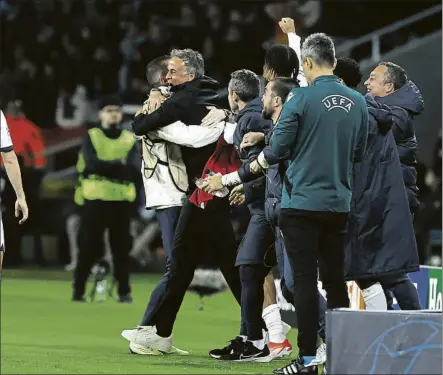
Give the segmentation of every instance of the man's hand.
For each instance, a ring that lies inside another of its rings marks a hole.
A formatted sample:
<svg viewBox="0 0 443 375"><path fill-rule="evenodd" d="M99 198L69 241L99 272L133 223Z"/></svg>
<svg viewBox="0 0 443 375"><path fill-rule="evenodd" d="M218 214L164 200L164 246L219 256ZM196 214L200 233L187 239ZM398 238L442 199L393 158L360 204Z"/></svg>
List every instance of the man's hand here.
<svg viewBox="0 0 443 375"><path fill-rule="evenodd" d="M19 224L23 224L28 218L29 213L28 210L28 206L25 198L24 197L20 197L19 199L18 197L15 203L15 217L19 219L20 213L22 213L22 217L19 222Z"/></svg>
<svg viewBox="0 0 443 375"><path fill-rule="evenodd" d="M258 163L257 160L254 160L250 165L250 171L254 174L259 174L262 170L262 169Z"/></svg>
<svg viewBox="0 0 443 375"><path fill-rule="evenodd" d="M202 189L206 192L210 194L212 194L219 190L220 190L224 187L222 183L222 176L219 172L218 174L210 176L205 177L205 185L203 185Z"/></svg>
<svg viewBox="0 0 443 375"><path fill-rule="evenodd" d="M142 108L141 108L136 112L135 117L136 117L141 114L143 113L143 114L147 113L144 111L144 107Z"/></svg>
<svg viewBox="0 0 443 375"><path fill-rule="evenodd" d="M258 132L250 132L246 134L245 134L242 141L240 145L240 150L242 150L247 147L250 147L260 143L264 141L265 137L264 133Z"/></svg>
<svg viewBox="0 0 443 375"><path fill-rule="evenodd" d="M243 184L239 184L241 185L236 186L231 192L229 196L230 205L241 205L245 203L245 197L244 188Z"/></svg>
<svg viewBox="0 0 443 375"><path fill-rule="evenodd" d="M291 33L295 33L295 28L294 19L286 17L287 18L282 18L280 22L278 23L282 31L286 34Z"/></svg>
<svg viewBox="0 0 443 375"><path fill-rule="evenodd" d="M162 95L163 94L159 91L151 91L149 97L147 101L145 101L143 108L149 114L157 110L166 99L166 97Z"/></svg>
<svg viewBox="0 0 443 375"><path fill-rule="evenodd" d="M226 117L225 111L223 109L219 109L213 106L208 106L206 107L209 111L209 113L203 118L202 122L202 126L207 127L215 125L219 123L225 119Z"/></svg>

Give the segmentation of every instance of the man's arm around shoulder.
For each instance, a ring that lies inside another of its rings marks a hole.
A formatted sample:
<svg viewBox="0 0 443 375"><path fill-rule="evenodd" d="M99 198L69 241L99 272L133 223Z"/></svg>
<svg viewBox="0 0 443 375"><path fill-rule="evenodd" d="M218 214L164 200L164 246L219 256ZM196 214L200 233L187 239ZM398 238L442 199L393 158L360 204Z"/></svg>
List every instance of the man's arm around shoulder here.
<svg viewBox="0 0 443 375"><path fill-rule="evenodd" d="M196 100L196 93L189 89L184 89L173 94L170 98L163 102L159 108L150 114L141 113L136 117L132 123L132 128L135 135L140 136L148 134L149 132L160 128L181 120L186 112L192 110L192 107Z"/></svg>

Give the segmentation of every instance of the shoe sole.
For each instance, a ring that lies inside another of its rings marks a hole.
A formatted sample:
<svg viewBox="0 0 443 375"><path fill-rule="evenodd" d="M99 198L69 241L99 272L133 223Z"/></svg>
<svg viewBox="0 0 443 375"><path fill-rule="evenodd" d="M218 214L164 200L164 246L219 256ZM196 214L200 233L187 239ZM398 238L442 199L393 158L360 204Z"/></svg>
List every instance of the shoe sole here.
<svg viewBox="0 0 443 375"><path fill-rule="evenodd" d="M242 359L234 360L234 362L252 362L263 363L267 363L273 360L275 358L271 355L269 355L265 357L255 357Z"/></svg>
<svg viewBox="0 0 443 375"><path fill-rule="evenodd" d="M159 356L164 355L163 353L157 350L148 347L144 347L135 343L131 342L130 342L129 346L129 350L131 354L140 355L144 355Z"/></svg>
<svg viewBox="0 0 443 375"><path fill-rule="evenodd" d="M131 342L130 341L129 350L131 354L145 355L157 356L162 355L171 355L188 356L189 352L179 349L173 346L170 352L163 352L152 348L139 345L133 342Z"/></svg>
<svg viewBox="0 0 443 375"><path fill-rule="evenodd" d="M283 349L278 349L271 351L271 355L276 359L282 358L282 357L291 355L293 350L292 349L288 347L284 347Z"/></svg>

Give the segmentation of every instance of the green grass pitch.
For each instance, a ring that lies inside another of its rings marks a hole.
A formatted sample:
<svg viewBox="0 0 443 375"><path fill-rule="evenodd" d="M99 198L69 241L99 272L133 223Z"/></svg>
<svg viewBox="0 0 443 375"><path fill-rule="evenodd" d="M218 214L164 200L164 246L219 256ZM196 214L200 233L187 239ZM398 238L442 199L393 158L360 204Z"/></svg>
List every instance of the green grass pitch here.
<svg viewBox="0 0 443 375"><path fill-rule="evenodd" d="M120 336L121 329L134 327L139 323L149 296L159 277L135 275L132 280L134 304L117 304L112 299L102 303L71 303L71 273L50 271L23 271L5 270L1 284L1 374L181 374L210 374L234 373L239 374L269 374L276 368L288 363L288 358L265 364L227 363L211 359L206 353L211 349L222 345L238 333L240 310L229 291L205 298L205 307L203 311L197 310L200 304L198 296L188 292L175 325L173 343L178 347L192 352L188 357L168 356L138 356L129 354L127 341ZM288 336L295 347L296 332L293 328Z"/></svg>

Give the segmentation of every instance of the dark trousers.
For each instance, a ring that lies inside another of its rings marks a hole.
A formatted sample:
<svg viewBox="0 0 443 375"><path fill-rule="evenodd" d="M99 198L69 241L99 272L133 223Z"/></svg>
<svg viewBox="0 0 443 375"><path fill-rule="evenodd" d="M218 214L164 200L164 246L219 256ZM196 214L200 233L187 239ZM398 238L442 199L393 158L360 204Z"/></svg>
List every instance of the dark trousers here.
<svg viewBox="0 0 443 375"><path fill-rule="evenodd" d="M236 255L236 245L234 233L230 220L230 209L227 201L216 199L208 203L205 209L200 209L187 200L182 208L175 232L171 254L170 272L166 282L164 295L151 317L145 324L156 326L159 336L170 337L175 320L187 290L193 278L195 270L198 264L204 264L209 255L216 260L234 296L240 305L241 299L241 286L238 268L234 267Z"/></svg>
<svg viewBox="0 0 443 375"><path fill-rule="evenodd" d="M393 294L402 310L420 310L421 307L417 290L408 275L404 273L399 274L375 277L367 280L359 280L357 283L361 289L365 289L373 285L378 282L382 285L387 301L388 309L392 309L393 300L392 295Z"/></svg>
<svg viewBox="0 0 443 375"><path fill-rule="evenodd" d="M109 229L109 238L110 246L113 258L114 272L114 276L118 283L118 295L125 295L130 293L129 278L129 253L132 247L132 239L130 233L130 222L132 210L130 203L126 202L85 201L81 214L81 219L79 233L79 248L78 263L74 275L74 296L78 297L83 296L85 289L85 285L93 265L102 255L104 236L105 229Z"/></svg>
<svg viewBox="0 0 443 375"><path fill-rule="evenodd" d="M168 279L169 279L171 268L171 255L174 235L175 231L182 207L180 206L173 207L157 210L155 212L160 228L162 236L162 240L165 254L166 266L165 273L151 294L150 298L140 325L145 327L151 319L153 314L157 307L161 302L165 293Z"/></svg>
<svg viewBox="0 0 443 375"><path fill-rule="evenodd" d="M239 266L242 291L241 300L241 309L242 325L240 334L244 335L246 330L246 335L249 340L258 340L263 338L263 330L266 326L262 317L264 294L263 284L267 275L276 262L274 249L275 241L274 234L270 225L264 214L256 213L251 213L251 218L246 232L242 240L237 253L236 265Z"/></svg>
<svg viewBox="0 0 443 375"><path fill-rule="evenodd" d="M263 338L263 331L266 327L262 317L264 294L263 284L266 277L270 270L269 268L263 265L250 265L246 264L240 266L240 277L242 286L241 305L242 324L246 324L246 335L249 340L259 340ZM244 332L239 333L244 335Z"/></svg>
<svg viewBox="0 0 443 375"><path fill-rule="evenodd" d="M319 317L319 303L317 287L317 264L319 268L320 278L327 295L327 309L349 307L349 301L347 287L344 278L344 244L348 217L348 213L319 212L290 209L281 209L280 220L280 227L282 231L289 260L293 273L295 286L294 301L296 308L298 324L298 340L299 352L301 356L316 356L317 328Z"/></svg>

